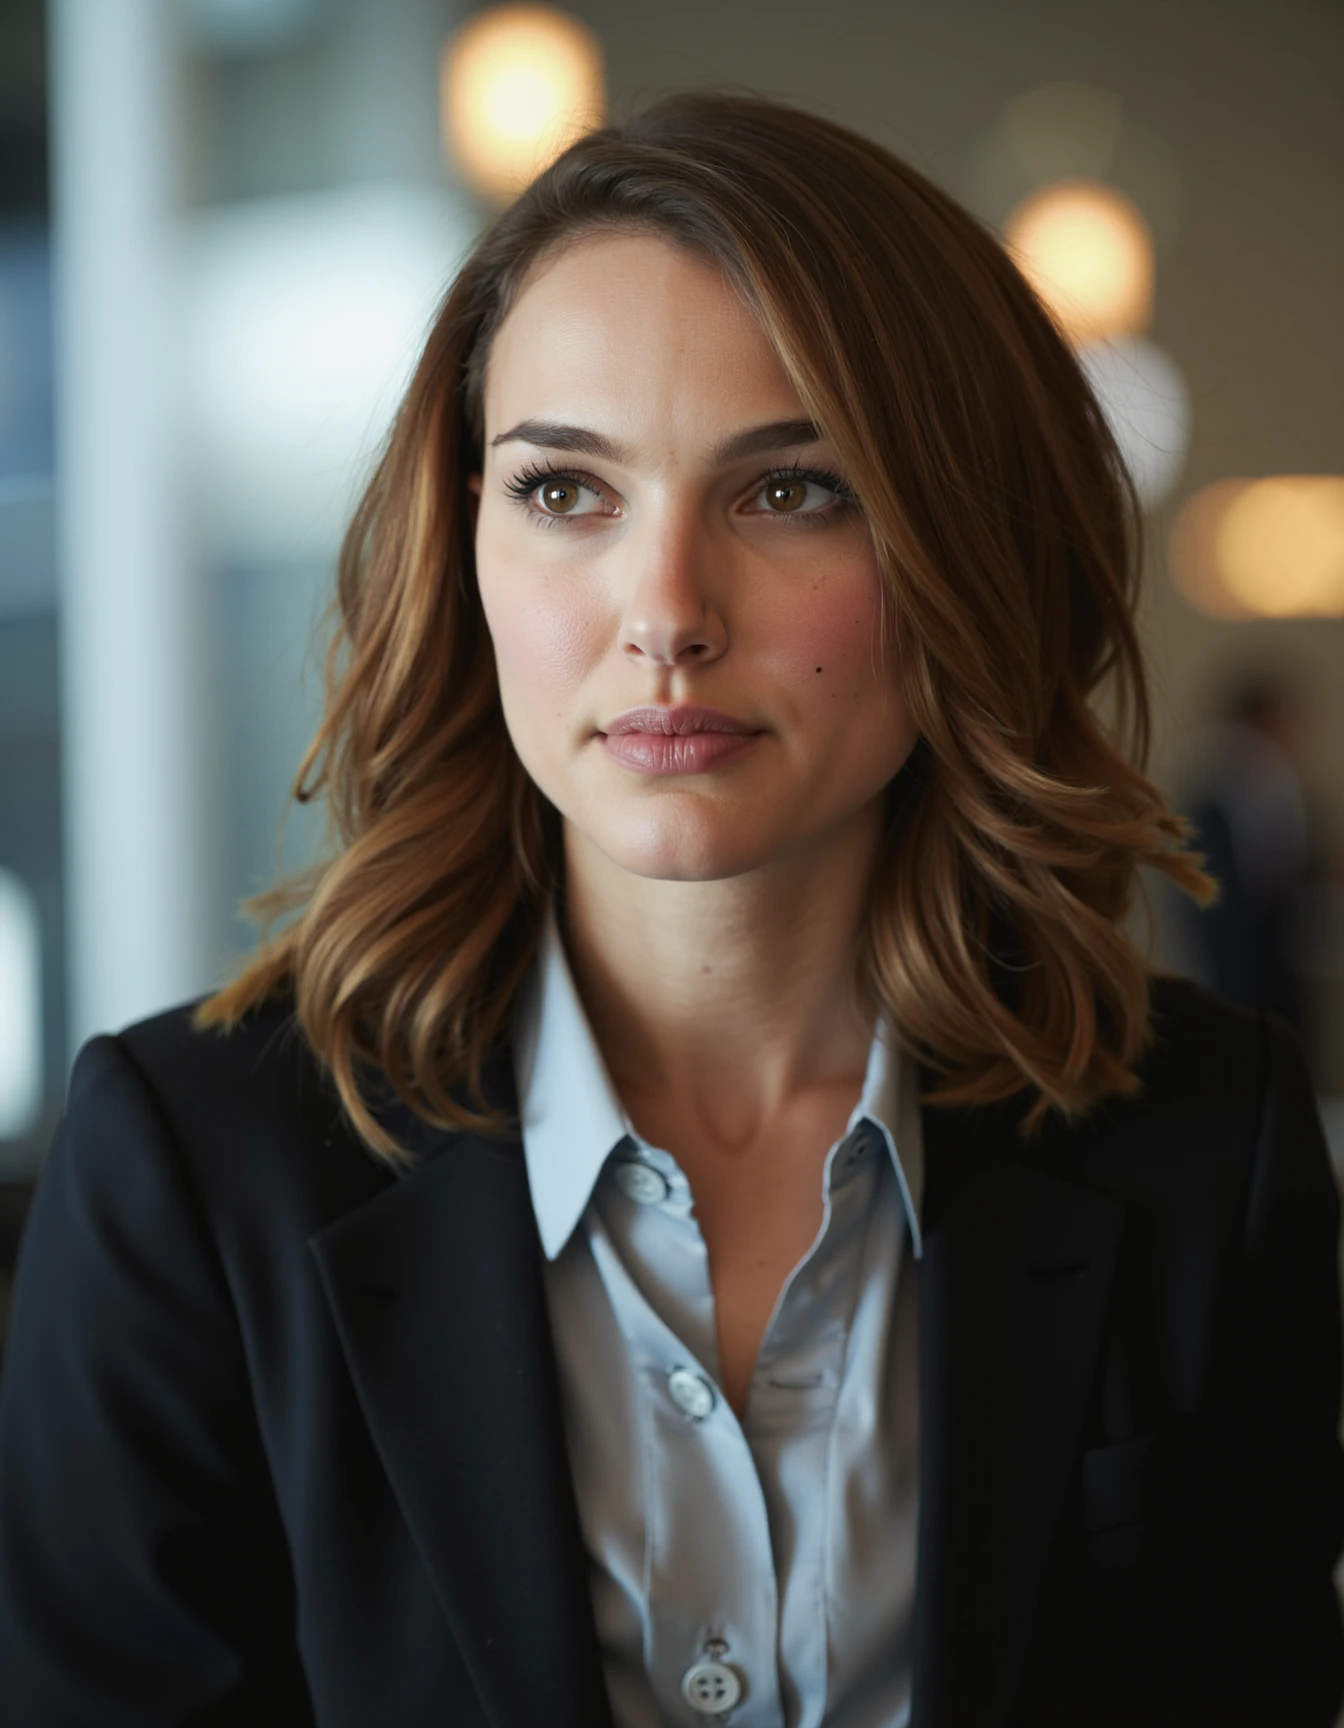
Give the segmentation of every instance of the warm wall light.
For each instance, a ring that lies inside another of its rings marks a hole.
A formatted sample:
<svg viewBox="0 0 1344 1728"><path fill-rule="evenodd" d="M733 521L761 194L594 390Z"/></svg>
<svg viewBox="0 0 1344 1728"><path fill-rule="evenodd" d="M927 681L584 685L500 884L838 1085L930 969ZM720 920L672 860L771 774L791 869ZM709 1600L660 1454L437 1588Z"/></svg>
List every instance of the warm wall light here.
<svg viewBox="0 0 1344 1728"><path fill-rule="evenodd" d="M441 72L442 123L446 146L464 179L487 199L502 203L515 196L581 132L602 122L605 108L602 52L596 37L577 20L548 6L504 5L477 16L452 38L444 50Z"/></svg>
<svg viewBox="0 0 1344 1728"><path fill-rule="evenodd" d="M1139 210L1122 194L1098 181L1072 180L1045 186L1018 205L1005 224L1005 241L1017 264L1072 341L1143 332L1149 321L1153 296L1154 256L1151 235Z"/></svg>
<svg viewBox="0 0 1344 1728"><path fill-rule="evenodd" d="M1173 524L1169 545L1170 564L1178 587L1191 603L1211 616L1230 618L1312 616L1344 616L1344 476L1280 476L1256 480L1226 480L1205 487L1186 503Z"/></svg>

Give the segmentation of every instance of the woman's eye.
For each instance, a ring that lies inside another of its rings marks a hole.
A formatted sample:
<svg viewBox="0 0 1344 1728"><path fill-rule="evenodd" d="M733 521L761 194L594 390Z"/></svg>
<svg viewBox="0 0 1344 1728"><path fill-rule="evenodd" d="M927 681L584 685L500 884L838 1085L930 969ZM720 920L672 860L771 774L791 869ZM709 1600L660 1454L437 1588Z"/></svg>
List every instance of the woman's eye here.
<svg viewBox="0 0 1344 1728"><path fill-rule="evenodd" d="M532 499L540 511L549 516L558 516L590 514L601 507L601 500L593 490L572 477L556 477L542 482L533 489ZM580 508L586 494L589 501L586 508Z"/></svg>
<svg viewBox="0 0 1344 1728"><path fill-rule="evenodd" d="M769 477L762 485L756 495L763 506L764 513L779 515L807 515L819 513L831 505L845 500L847 495L838 481L834 486L816 478L803 475Z"/></svg>
<svg viewBox="0 0 1344 1728"><path fill-rule="evenodd" d="M504 489L509 498L523 510L534 526L550 526L563 519L617 514L597 482L586 480L576 473L532 468L527 468L504 482Z"/></svg>

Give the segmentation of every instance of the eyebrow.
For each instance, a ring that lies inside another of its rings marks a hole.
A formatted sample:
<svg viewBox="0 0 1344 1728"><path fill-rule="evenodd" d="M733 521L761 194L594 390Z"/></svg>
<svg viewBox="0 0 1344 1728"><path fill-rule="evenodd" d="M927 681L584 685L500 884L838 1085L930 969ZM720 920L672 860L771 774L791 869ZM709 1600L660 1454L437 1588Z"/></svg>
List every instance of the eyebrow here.
<svg viewBox="0 0 1344 1728"><path fill-rule="evenodd" d="M566 451L609 461L621 466L631 466L632 454L628 447L594 430L571 424L538 419L526 419L491 440L492 448L511 441L523 441L539 447ZM807 419L791 419L768 423L745 429L722 440L711 452L711 464L720 467L755 456L767 454L793 445L819 442L823 436L814 423Z"/></svg>

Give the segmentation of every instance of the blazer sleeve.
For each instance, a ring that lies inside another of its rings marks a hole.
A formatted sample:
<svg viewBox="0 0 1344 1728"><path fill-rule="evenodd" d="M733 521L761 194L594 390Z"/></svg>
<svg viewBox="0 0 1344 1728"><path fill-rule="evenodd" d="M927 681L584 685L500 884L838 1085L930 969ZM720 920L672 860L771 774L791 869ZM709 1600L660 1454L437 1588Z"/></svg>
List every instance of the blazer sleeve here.
<svg viewBox="0 0 1344 1728"><path fill-rule="evenodd" d="M40 1176L20 1251L0 1393L0 1714L11 1728L109 1728L312 1723L295 1642L292 1575L253 1408L241 1340L220 1257L152 1089L117 1040L103 1037L84 1047L73 1071L69 1104Z"/></svg>
<svg viewBox="0 0 1344 1728"><path fill-rule="evenodd" d="M1243 1529L1232 1540L1246 1542L1248 1597L1242 1634L1248 1641L1244 1654L1259 1674L1261 1697L1275 1701L1274 1720L1307 1728L1333 1728L1344 1694L1344 1634L1334 1574L1344 1543L1344 1455L1340 1447L1341 1329L1338 1193L1302 1048L1284 1021L1268 1014L1269 1077L1242 1242L1247 1325L1241 1408L1247 1442Z"/></svg>

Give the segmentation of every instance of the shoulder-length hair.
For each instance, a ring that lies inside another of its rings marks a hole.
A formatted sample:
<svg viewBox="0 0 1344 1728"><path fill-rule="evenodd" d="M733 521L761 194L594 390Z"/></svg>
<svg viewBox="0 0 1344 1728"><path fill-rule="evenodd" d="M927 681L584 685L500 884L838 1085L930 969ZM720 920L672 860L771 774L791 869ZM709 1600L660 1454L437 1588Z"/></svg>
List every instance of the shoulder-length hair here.
<svg viewBox="0 0 1344 1728"><path fill-rule="evenodd" d="M594 229L651 231L711 257L746 298L865 510L882 569L884 610L921 742L890 788L857 964L856 987L932 1074L931 1104L984 1104L1025 1092L1024 1128L1139 1087L1135 1068L1149 1035L1149 966L1122 928L1146 864L1203 900L1213 889L1182 844L1187 831L1143 773L1150 719L1135 620L1141 515L1122 457L1075 355L995 237L944 192L877 145L825 119L757 98L682 93L573 144L486 231L445 297L379 463L343 542L323 720L293 785L297 800L326 795L331 833L330 857L305 877L253 902L264 916L298 913L199 1014L200 1023L228 1026L264 998L285 990L364 1142L391 1162L406 1156L370 1109L370 1082L438 1125L505 1132L517 1125L482 1090L484 1064L502 1049L563 867L560 816L524 771L506 730L475 574L465 480L483 464L483 379L494 335L537 260ZM1107 686L1110 725L1089 705Z"/></svg>

